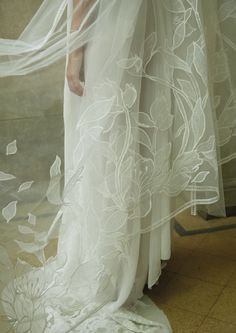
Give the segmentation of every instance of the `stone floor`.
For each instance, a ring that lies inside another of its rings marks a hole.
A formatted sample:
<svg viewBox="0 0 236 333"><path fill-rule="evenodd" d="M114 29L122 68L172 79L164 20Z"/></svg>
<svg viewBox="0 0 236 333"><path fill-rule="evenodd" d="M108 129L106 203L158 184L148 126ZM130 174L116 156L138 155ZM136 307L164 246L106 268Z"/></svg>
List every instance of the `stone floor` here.
<svg viewBox="0 0 236 333"><path fill-rule="evenodd" d="M236 229L228 230L190 236L179 236L174 230L172 245L172 257L163 271L158 284L154 286L151 290L145 289L145 293L149 295L152 299L165 313L169 319L174 333L236 333Z"/></svg>

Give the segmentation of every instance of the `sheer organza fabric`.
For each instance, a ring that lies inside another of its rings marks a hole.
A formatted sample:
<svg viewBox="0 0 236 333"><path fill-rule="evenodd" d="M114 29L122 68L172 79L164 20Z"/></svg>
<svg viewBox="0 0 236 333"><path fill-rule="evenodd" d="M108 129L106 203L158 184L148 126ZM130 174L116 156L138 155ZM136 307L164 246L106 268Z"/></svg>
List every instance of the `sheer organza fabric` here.
<svg viewBox="0 0 236 333"><path fill-rule="evenodd" d="M1 155L0 183L1 187L1 245L0 264L2 331L44 333L62 332L171 332L170 324L162 312L142 294L146 281L150 289L157 281L161 273L161 259L170 259L171 220L176 214L189 207L196 213L197 204L205 205L210 214L225 216L224 187L221 165L234 161L236 154L235 62L236 42L234 31L236 12L236 1L156 0L90 0L82 22L76 31L71 32L70 27L74 9L71 1L45 0L19 37L14 40L0 39ZM69 52L84 46L84 94L81 98L69 90L65 72Z"/></svg>

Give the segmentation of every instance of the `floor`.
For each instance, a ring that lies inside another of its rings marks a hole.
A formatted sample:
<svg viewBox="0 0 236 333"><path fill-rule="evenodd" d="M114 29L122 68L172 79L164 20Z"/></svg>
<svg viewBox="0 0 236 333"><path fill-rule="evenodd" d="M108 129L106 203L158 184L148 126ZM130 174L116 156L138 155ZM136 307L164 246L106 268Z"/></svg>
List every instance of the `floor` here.
<svg viewBox="0 0 236 333"><path fill-rule="evenodd" d="M189 236L180 236L177 232L173 231L172 249L172 256L163 270L159 283L150 290L145 289L145 293L149 295L154 302L165 312L171 324L174 333L236 333L236 228L228 230L206 233Z"/></svg>

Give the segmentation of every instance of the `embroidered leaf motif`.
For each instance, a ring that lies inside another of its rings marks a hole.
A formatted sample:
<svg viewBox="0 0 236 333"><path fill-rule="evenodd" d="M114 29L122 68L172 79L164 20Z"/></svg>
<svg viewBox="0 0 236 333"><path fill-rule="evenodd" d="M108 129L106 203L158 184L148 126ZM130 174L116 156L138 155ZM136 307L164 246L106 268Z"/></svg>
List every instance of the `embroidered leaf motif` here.
<svg viewBox="0 0 236 333"><path fill-rule="evenodd" d="M191 15L192 10L190 7L184 14L184 20L183 18L177 26L174 33L173 39L173 43L172 48L173 50L179 47L182 43L186 37L186 25L187 21Z"/></svg>
<svg viewBox="0 0 236 333"><path fill-rule="evenodd" d="M61 160L57 155L56 158L51 167L50 168L50 180L46 195L49 202L53 204L60 204L62 203L60 191L60 187L61 173L60 169L61 165Z"/></svg>
<svg viewBox="0 0 236 333"><path fill-rule="evenodd" d="M6 155L11 155L16 153L17 151L17 149L16 140L15 140L11 142L7 145L6 150Z"/></svg>
<svg viewBox="0 0 236 333"><path fill-rule="evenodd" d="M93 123L93 122L98 123L96 122L100 121L106 117L109 111L110 111L114 101L115 96L111 97L113 98L96 101L92 104L85 110L77 124L76 128L78 129L81 126L87 125Z"/></svg>
<svg viewBox="0 0 236 333"><path fill-rule="evenodd" d="M36 224L36 216L30 213L28 213L28 223L35 226Z"/></svg>
<svg viewBox="0 0 236 333"><path fill-rule="evenodd" d="M18 191L19 192L26 190L30 188L34 182L35 181L28 181L23 183L22 183L19 188Z"/></svg>
<svg viewBox="0 0 236 333"><path fill-rule="evenodd" d="M14 179L16 178L14 175L8 174L1 171L0 172L0 181L4 181Z"/></svg>
<svg viewBox="0 0 236 333"><path fill-rule="evenodd" d="M156 50L155 50L157 42L157 37L156 32L152 32L146 39L144 43L144 52L143 61L144 67L146 67L155 53L156 53Z"/></svg>
<svg viewBox="0 0 236 333"><path fill-rule="evenodd" d="M176 27L173 38L173 43L172 48L173 50L180 46L185 38L185 23L184 21L182 22Z"/></svg>
<svg viewBox="0 0 236 333"><path fill-rule="evenodd" d="M176 138L181 135L181 134L184 130L185 128L185 124L182 124L178 129L176 132L174 137Z"/></svg>
<svg viewBox="0 0 236 333"><path fill-rule="evenodd" d="M183 172L188 173L192 173L197 171L199 167L203 162L203 161L199 156L199 154L195 151L188 151L190 152L186 152L181 155L178 155L173 164L172 172L175 173L179 173Z"/></svg>
<svg viewBox="0 0 236 333"><path fill-rule="evenodd" d="M195 31L196 31L196 27L195 29L191 24L190 25L187 21L186 26L186 31L185 36L188 37Z"/></svg>
<svg viewBox="0 0 236 333"><path fill-rule="evenodd" d="M187 80L179 79L177 79L177 80L180 85L181 89L186 95L186 96L190 97L193 101L196 101L196 93L191 82Z"/></svg>
<svg viewBox="0 0 236 333"><path fill-rule="evenodd" d="M4 218L5 218L7 223L9 223L11 219L13 219L16 214L16 211L17 201L14 201L10 202L7 206L2 209L2 214Z"/></svg>
<svg viewBox="0 0 236 333"><path fill-rule="evenodd" d="M136 55L133 57L124 59L120 59L117 63L118 66L124 69L130 69L134 67L136 70L136 72L139 72L141 70L142 66L142 59Z"/></svg>
<svg viewBox="0 0 236 333"><path fill-rule="evenodd" d="M89 106L93 106L95 107L97 101L107 101L115 98L116 96L117 98L117 87L113 82L108 79L105 80L105 81L97 85L92 89L93 93L93 98L95 102L94 104L89 103L88 107ZM86 111L90 109L88 108L86 108Z"/></svg>
<svg viewBox="0 0 236 333"><path fill-rule="evenodd" d="M138 125L142 127L151 127L155 126L155 125L153 121L149 115L148 113L143 112L139 112L139 120Z"/></svg>
<svg viewBox="0 0 236 333"><path fill-rule="evenodd" d="M189 73L191 73L191 69L189 65L189 64L179 57L172 52L172 53L168 50L167 49L164 55L164 60L166 61L166 65L171 67L177 69L183 70ZM164 50L163 51L164 53Z"/></svg>
<svg viewBox="0 0 236 333"><path fill-rule="evenodd" d="M60 171L61 164L61 160L59 156L56 156L56 158L51 167L50 168L50 176L51 178L56 177L61 174L61 169Z"/></svg>
<svg viewBox="0 0 236 333"><path fill-rule="evenodd" d="M23 251L30 253L35 253L42 247L44 246L40 246L34 242L30 243L23 242L18 240L14 240Z"/></svg>
<svg viewBox="0 0 236 333"><path fill-rule="evenodd" d="M218 123L220 128L223 127L228 127L230 128L235 126L236 124L236 116L235 118L236 111L236 107L234 106L230 107L226 107L221 114L219 118Z"/></svg>
<svg viewBox="0 0 236 333"><path fill-rule="evenodd" d="M199 172L194 178L191 182L192 183L200 183L204 181L209 173L211 172L208 171L201 171L203 172Z"/></svg>
<svg viewBox="0 0 236 333"><path fill-rule="evenodd" d="M48 233L46 232L36 232L35 234L34 232L34 237L37 244L41 246L42 246L46 245L45 241L47 240Z"/></svg>
<svg viewBox="0 0 236 333"><path fill-rule="evenodd" d="M187 51L186 62L187 63L189 67L191 67L193 60L194 48L194 44L192 43L187 47Z"/></svg>
<svg viewBox="0 0 236 333"><path fill-rule="evenodd" d="M204 84L207 85L207 76L206 59L206 55L202 48L198 44L194 42L194 50L193 59L193 63L195 67L197 72L201 77Z"/></svg>
<svg viewBox="0 0 236 333"><path fill-rule="evenodd" d="M214 150L215 150L215 138L214 136L210 136L208 140L203 142L202 143L198 145L197 150L198 148L198 151L202 153L202 152L206 153L204 152L210 152Z"/></svg>
<svg viewBox="0 0 236 333"><path fill-rule="evenodd" d="M26 226L19 225L18 228L19 232L23 234L31 234L35 232L30 228Z"/></svg>
<svg viewBox="0 0 236 333"><path fill-rule="evenodd" d="M197 11L198 0L187 0L187 1L191 7L192 7L195 12Z"/></svg>
<svg viewBox="0 0 236 333"><path fill-rule="evenodd" d="M126 107L131 108L135 102L137 97L137 92L135 88L131 84L127 84L126 83L124 92L122 94L123 100Z"/></svg>
<svg viewBox="0 0 236 333"><path fill-rule="evenodd" d="M141 128L138 129L139 135L138 133L137 141L144 145L145 146L146 146L150 151L152 146L150 138L146 132Z"/></svg>

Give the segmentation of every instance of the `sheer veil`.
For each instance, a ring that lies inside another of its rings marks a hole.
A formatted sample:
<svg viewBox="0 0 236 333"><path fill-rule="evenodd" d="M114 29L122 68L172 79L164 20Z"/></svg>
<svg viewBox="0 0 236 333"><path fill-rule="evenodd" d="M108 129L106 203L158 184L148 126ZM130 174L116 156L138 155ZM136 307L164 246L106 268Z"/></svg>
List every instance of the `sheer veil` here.
<svg viewBox="0 0 236 333"><path fill-rule="evenodd" d="M235 186L236 128L236 77L235 68L236 36L234 32L236 13L236 2L231 0L80 0L75 7L72 0L44 0L25 28L16 38L8 37L7 31L1 31L0 48L0 124L1 130L0 199L0 240L1 332L33 333L74 332L171 332L170 324L162 311L143 295L144 283L150 288L157 282L161 272L161 259L169 259L170 253L171 219L190 206L192 214L196 214L198 205L202 205L211 215L226 216L225 185ZM83 51L83 95L79 96L70 91L66 74L69 54L79 49ZM83 17L75 30L71 28L73 15L83 9ZM225 177L224 168L229 172Z"/></svg>

